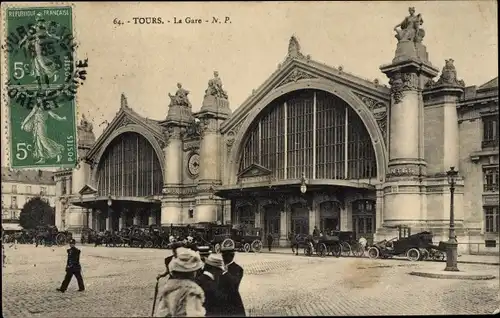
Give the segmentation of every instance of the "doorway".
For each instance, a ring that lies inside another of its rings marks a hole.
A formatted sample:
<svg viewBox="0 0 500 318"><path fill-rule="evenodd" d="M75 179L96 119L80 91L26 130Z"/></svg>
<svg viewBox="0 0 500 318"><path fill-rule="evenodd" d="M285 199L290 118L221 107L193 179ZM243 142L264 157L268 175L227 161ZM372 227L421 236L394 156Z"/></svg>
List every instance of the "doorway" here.
<svg viewBox="0 0 500 318"><path fill-rule="evenodd" d="M291 206L291 229L295 235L300 234L306 235L309 234L309 209L303 203L298 203Z"/></svg>
<svg viewBox="0 0 500 318"><path fill-rule="evenodd" d="M333 231L340 231L340 204L335 201L327 201L320 204L320 229L323 233Z"/></svg>
<svg viewBox="0 0 500 318"><path fill-rule="evenodd" d="M264 207L264 230L265 236L264 238L267 243L267 237L270 233L273 237L273 245L277 244L279 240L280 234L280 207L277 205L268 205Z"/></svg>

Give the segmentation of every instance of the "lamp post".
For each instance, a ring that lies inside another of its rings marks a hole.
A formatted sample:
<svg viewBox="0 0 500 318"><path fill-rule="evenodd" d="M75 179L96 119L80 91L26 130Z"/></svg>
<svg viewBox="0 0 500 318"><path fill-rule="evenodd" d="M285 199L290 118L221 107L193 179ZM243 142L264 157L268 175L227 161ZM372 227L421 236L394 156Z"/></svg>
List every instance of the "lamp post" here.
<svg viewBox="0 0 500 318"><path fill-rule="evenodd" d="M111 207L112 205L112 198L110 193L109 193L107 202L108 208L107 215L107 219L108 225L107 223L107 228L106 230L113 232L112 215Z"/></svg>
<svg viewBox="0 0 500 318"><path fill-rule="evenodd" d="M446 266L445 271L459 271L457 264L458 255L457 248L458 244L456 238L455 228L454 211L454 194L455 190L456 178L458 174L454 167L450 167L450 171L447 171L447 176L448 182L450 186L450 214L449 235L449 239L447 243L446 258Z"/></svg>
<svg viewBox="0 0 500 318"><path fill-rule="evenodd" d="M305 176L305 172L304 171L301 178L301 182L300 191L303 195L304 194L307 192L307 180Z"/></svg>

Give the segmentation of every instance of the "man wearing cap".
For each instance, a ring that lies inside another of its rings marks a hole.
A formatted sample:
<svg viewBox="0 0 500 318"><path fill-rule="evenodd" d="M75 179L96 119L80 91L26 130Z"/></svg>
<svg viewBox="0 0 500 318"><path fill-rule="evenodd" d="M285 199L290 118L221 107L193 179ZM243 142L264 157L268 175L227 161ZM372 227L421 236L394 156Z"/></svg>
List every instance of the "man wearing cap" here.
<svg viewBox="0 0 500 318"><path fill-rule="evenodd" d="M227 297L221 288L220 283L220 279L226 269L223 260L219 254L211 254L205 259L205 263L202 274L198 277L196 281L203 290L205 295L205 300L204 305L207 317L218 317L223 315Z"/></svg>
<svg viewBox="0 0 500 318"><path fill-rule="evenodd" d="M223 242L223 246L221 248L222 257L229 273L234 277L236 285L237 290L239 290L239 287L244 274L243 268L234 262L235 252L235 248L233 240L227 240L227 242Z"/></svg>
<svg viewBox="0 0 500 318"><path fill-rule="evenodd" d="M75 240L71 239L69 243L71 247L67 251L68 256L67 259L66 274L60 288L57 288L57 291L64 293L66 291L69 284L71 280L73 275L76 277L79 289L77 290L81 292L85 290L84 285L83 278L81 274L80 256L81 252L78 248L75 247Z"/></svg>
<svg viewBox="0 0 500 318"><path fill-rule="evenodd" d="M223 260L227 269L222 275L219 283L220 289L224 292L226 304L224 308L223 315L230 316L246 316L245 311L241 296L239 292L239 288L243 275L243 268L234 262L235 251L234 240L227 240L222 243L221 250Z"/></svg>
<svg viewBox="0 0 500 318"><path fill-rule="evenodd" d="M204 317L206 312L203 306L205 300L205 296L201 287L195 282L197 273L203 264L198 253L188 248L180 247L177 249L176 256L169 264L169 270L171 277L165 284L159 294L159 299L157 311L155 313L155 317Z"/></svg>

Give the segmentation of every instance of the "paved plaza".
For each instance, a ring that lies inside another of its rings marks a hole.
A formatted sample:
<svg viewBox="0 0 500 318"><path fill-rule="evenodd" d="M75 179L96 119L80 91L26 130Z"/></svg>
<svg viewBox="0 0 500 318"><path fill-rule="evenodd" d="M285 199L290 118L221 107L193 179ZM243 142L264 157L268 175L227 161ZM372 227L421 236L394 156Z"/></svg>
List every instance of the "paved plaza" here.
<svg viewBox="0 0 500 318"><path fill-rule="evenodd" d="M436 263L426 262L413 263L405 260L372 260L365 258L306 257L283 254L251 254L238 253L236 259L246 271L240 289L249 316L346 315L459 314L491 314L499 305L499 280L477 281L443 280L407 275L414 270L424 270L428 267L435 267ZM87 290L83 293L77 292L76 279L72 281L67 292L62 294L55 291L63 279L66 256L66 247L37 247L18 244L17 249L6 247L7 262L3 272L2 296L4 317L100 317L149 316L151 312L156 275L164 270L163 260L170 252L166 250L81 246L83 273ZM500 266L472 264L460 264L460 269L480 271L498 276Z"/></svg>

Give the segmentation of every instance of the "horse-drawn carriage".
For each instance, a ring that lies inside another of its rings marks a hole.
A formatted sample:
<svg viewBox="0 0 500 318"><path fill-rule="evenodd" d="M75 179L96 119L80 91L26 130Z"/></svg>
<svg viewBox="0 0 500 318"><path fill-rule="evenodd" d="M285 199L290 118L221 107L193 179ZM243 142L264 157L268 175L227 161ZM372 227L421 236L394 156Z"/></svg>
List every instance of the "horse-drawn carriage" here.
<svg viewBox="0 0 500 318"><path fill-rule="evenodd" d="M45 225L41 226L37 226L35 230L35 242L36 246L42 244L46 246L58 245L62 246L68 243L72 238L72 233L67 231L60 232L56 226L50 225Z"/></svg>
<svg viewBox="0 0 500 318"><path fill-rule="evenodd" d="M221 225L213 223L204 223L202 224L197 224L194 228L195 235L194 238L197 243L205 244L211 246L213 251L220 254L221 246L224 240L229 239L233 240L235 244L235 249L239 251L249 252L252 251L257 253L261 251L263 246L261 239L261 229L257 228L252 228L246 225Z"/></svg>
<svg viewBox="0 0 500 318"><path fill-rule="evenodd" d="M365 246L356 240L353 231L331 231L328 233L321 233L317 236L309 235L298 235L296 239L298 247L304 246L304 255L309 256L316 254L322 257L329 255L337 257L342 256L348 256L352 255L358 257L360 257L364 255Z"/></svg>
<svg viewBox="0 0 500 318"><path fill-rule="evenodd" d="M398 236L388 240L383 240L374 244L368 248L368 256L373 259L378 258L391 258L394 256L405 256L412 261L417 261L430 259L435 260L444 260L445 258L446 242L440 242L438 246L433 244L433 233L426 231L411 235L411 228L404 226L397 226L392 228L398 228Z"/></svg>
<svg viewBox="0 0 500 318"><path fill-rule="evenodd" d="M81 235L80 240L81 244L94 244L97 242L99 234L98 232L90 228L87 227L83 227L81 231Z"/></svg>

